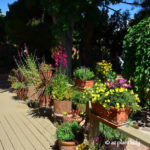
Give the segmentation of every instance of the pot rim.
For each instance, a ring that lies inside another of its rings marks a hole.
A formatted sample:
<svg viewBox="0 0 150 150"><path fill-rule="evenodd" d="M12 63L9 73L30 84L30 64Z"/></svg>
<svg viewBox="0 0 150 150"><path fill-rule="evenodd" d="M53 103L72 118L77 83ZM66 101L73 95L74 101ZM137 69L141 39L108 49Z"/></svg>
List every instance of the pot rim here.
<svg viewBox="0 0 150 150"><path fill-rule="evenodd" d="M62 146L75 146L79 143L75 140L71 141L59 141L59 145Z"/></svg>

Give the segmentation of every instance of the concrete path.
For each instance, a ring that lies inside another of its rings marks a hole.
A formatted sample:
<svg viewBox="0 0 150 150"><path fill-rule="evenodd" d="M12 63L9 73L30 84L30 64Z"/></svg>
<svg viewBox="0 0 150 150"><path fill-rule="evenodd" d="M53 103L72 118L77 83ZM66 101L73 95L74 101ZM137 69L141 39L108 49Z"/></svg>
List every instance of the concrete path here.
<svg viewBox="0 0 150 150"><path fill-rule="evenodd" d="M11 93L8 89L4 88L5 89L0 89L0 150L50 150L54 149L52 147L56 141L55 136L55 132L56 130L52 123L47 119L32 116L32 109L29 109L25 102L24 101L20 101L16 99L16 95L15 93Z"/></svg>

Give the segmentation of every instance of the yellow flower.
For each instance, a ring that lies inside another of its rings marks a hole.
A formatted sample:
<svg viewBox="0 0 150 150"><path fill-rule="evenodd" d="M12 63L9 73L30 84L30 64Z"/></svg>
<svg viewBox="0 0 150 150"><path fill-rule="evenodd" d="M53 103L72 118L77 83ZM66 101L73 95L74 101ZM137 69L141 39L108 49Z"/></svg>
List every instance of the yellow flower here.
<svg viewBox="0 0 150 150"><path fill-rule="evenodd" d="M134 91L132 90L129 92L132 94L134 94Z"/></svg>
<svg viewBox="0 0 150 150"><path fill-rule="evenodd" d="M103 104L103 106L105 109L107 105L105 104Z"/></svg>
<svg viewBox="0 0 150 150"><path fill-rule="evenodd" d="M126 105L122 104L122 108L126 107L124 106Z"/></svg>

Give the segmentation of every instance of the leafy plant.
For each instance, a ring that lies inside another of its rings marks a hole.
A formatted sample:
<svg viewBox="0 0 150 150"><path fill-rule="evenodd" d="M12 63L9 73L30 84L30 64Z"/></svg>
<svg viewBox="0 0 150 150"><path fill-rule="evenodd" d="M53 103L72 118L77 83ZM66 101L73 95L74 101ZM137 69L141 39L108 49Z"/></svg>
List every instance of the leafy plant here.
<svg viewBox="0 0 150 150"><path fill-rule="evenodd" d="M24 58L23 56L23 60L19 61L21 62L17 64L18 66L18 68L22 74L23 74L25 78L25 82L29 85L36 85L40 83L41 82L41 78L40 77L38 68L37 63L37 61L34 56L30 55L32 56L27 56Z"/></svg>
<svg viewBox="0 0 150 150"><path fill-rule="evenodd" d="M72 101L75 106L76 103L85 104L86 104L88 100L84 95L83 92L79 91L75 91L72 97Z"/></svg>
<svg viewBox="0 0 150 150"><path fill-rule="evenodd" d="M128 33L125 37L123 43L123 50L125 63L124 64L124 69L123 74L126 78L130 79L129 78L133 81L134 89L139 95L141 100L142 100L142 105L146 104L147 89L149 89L150 87L150 43L150 17L147 17L139 22L139 23L133 26L128 29Z"/></svg>
<svg viewBox="0 0 150 150"><path fill-rule="evenodd" d="M26 86L24 82L16 82L12 83L12 88L16 89L14 90L24 89Z"/></svg>
<svg viewBox="0 0 150 150"><path fill-rule="evenodd" d="M54 75L54 77L51 83L52 91L52 98L58 100L64 100L69 97L71 96L67 95L72 93L68 93L70 91L71 92L71 89L70 89L68 80L66 75L65 74L57 73Z"/></svg>
<svg viewBox="0 0 150 150"><path fill-rule="evenodd" d="M70 141L75 139L76 137L76 136L81 129L81 127L78 123L74 121L75 122L69 123L64 123L59 126L59 127L56 131L56 135L58 140L61 141Z"/></svg>
<svg viewBox="0 0 150 150"><path fill-rule="evenodd" d="M73 73L74 77L81 80L89 80L93 79L95 75L94 74L91 70L90 72L90 69L85 67L80 67L82 68L77 68Z"/></svg>
<svg viewBox="0 0 150 150"><path fill-rule="evenodd" d="M52 65L51 64L49 65L50 64L41 63L40 68L40 70L42 70L46 72L47 71L51 71L52 69Z"/></svg>
<svg viewBox="0 0 150 150"><path fill-rule="evenodd" d="M105 137L107 140L112 141L126 141L128 138L125 134L121 133L115 129L112 128L102 123L100 123L99 126L99 130L101 135Z"/></svg>

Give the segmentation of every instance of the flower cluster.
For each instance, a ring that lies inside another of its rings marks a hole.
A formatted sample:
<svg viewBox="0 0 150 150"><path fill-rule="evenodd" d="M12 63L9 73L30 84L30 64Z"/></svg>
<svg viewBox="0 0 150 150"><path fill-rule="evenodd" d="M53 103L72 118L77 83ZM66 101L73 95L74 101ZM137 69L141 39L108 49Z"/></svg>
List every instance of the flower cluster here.
<svg viewBox="0 0 150 150"><path fill-rule="evenodd" d="M95 141L91 141L85 144L84 142L76 147L74 150L104 150L105 149L103 145L97 143L99 143L99 137L97 137L93 140Z"/></svg>
<svg viewBox="0 0 150 150"><path fill-rule="evenodd" d="M116 79L108 80L106 82L106 86L109 88L114 88L118 87L127 88L132 88L131 83L131 82L126 79L121 76L123 75L119 75Z"/></svg>
<svg viewBox="0 0 150 150"><path fill-rule="evenodd" d="M140 106L137 104L141 101L140 100L137 94L134 93L133 90L130 90L126 87L120 87L122 86L114 87L108 87L107 83L102 83L99 79L94 85L93 89L85 92L89 94L85 94L87 95L91 95L89 96L91 99L93 104L94 103L99 103L103 105L106 109L110 109L111 106L115 107L116 109L123 108L130 108L135 111L136 110L140 109Z"/></svg>
<svg viewBox="0 0 150 150"><path fill-rule="evenodd" d="M110 71L112 70L112 64L107 62L106 60L102 60L102 62L98 62L97 64L97 68L98 72L103 73L101 74L105 75Z"/></svg>
<svg viewBox="0 0 150 150"><path fill-rule="evenodd" d="M55 64L57 67L61 64L63 64L63 67L66 67L67 65L67 59L66 61L67 56L65 51L62 46L63 45L59 45L58 48L58 50L55 54Z"/></svg>

